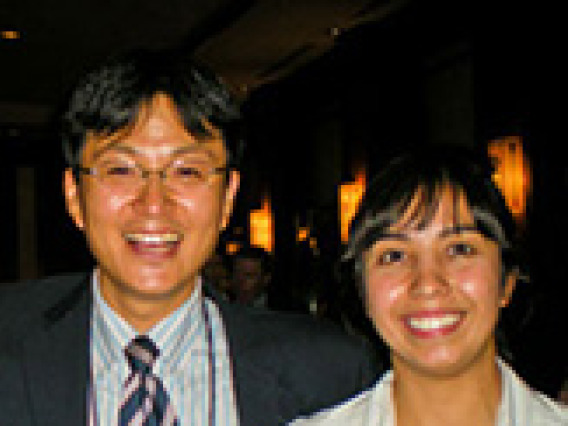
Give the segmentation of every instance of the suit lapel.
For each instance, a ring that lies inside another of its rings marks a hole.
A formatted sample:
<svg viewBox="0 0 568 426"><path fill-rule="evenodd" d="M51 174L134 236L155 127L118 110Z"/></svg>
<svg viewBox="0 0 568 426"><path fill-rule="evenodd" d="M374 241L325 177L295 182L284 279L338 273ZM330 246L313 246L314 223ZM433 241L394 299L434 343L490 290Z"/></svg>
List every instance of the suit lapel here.
<svg viewBox="0 0 568 426"><path fill-rule="evenodd" d="M221 300L216 300L221 312L229 343L229 351L232 363L236 397L236 402L241 426L251 426L284 424L286 418L294 412L300 404L298 397L280 384L278 380L278 370L282 367L277 358L269 354L266 350L266 343L271 338L264 335L255 325L256 318L252 318L244 309L236 305L232 305Z"/></svg>
<svg viewBox="0 0 568 426"><path fill-rule="evenodd" d="M278 399L279 390L276 385L274 375L259 369L252 359L242 355L235 355L233 363L235 375L236 400L239 412L240 426L247 426L270 425L283 424L283 421L280 415Z"/></svg>
<svg viewBox="0 0 568 426"><path fill-rule="evenodd" d="M91 295L88 277L78 281L68 294L44 314L43 326L28 336L24 343L23 350L24 369L27 375L32 409L38 424L61 425L59 426L86 424L86 406L89 369L89 334Z"/></svg>
<svg viewBox="0 0 568 426"><path fill-rule="evenodd" d="M278 414L278 407L276 399L276 386L274 375L262 369L252 356L249 350L254 341L258 338L251 329L250 320L236 307L217 299L222 316L229 344L229 351L233 368L234 383L236 404L239 415L239 422L241 426L252 426L277 424Z"/></svg>

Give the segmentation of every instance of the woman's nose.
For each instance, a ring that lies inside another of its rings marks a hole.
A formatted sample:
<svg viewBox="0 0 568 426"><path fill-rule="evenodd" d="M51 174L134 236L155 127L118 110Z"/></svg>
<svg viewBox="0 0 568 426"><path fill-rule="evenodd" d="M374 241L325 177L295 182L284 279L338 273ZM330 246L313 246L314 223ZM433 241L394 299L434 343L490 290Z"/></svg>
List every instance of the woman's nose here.
<svg viewBox="0 0 568 426"><path fill-rule="evenodd" d="M450 289L449 281L442 260L435 255L431 253L427 255L415 260L413 267L413 271L411 281L411 293L417 296L426 297L430 297L447 294Z"/></svg>

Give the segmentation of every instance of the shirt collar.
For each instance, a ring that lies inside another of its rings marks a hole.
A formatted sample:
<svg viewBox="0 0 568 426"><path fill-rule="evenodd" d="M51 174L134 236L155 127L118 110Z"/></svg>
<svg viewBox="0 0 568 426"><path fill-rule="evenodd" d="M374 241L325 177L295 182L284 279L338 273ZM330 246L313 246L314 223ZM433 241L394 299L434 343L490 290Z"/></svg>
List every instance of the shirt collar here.
<svg viewBox="0 0 568 426"><path fill-rule="evenodd" d="M197 285L190 298L174 312L162 320L146 333L153 341L160 350L160 355L156 362L155 371L174 372L179 369L180 365L184 358L184 352L191 349L202 329L203 316L201 310L202 287L201 278L198 277ZM93 366L95 375L109 371L116 363L125 364L124 349L137 334L136 330L132 327L110 307L101 295L97 269L92 276L93 300L93 313L92 324L94 343L93 342L94 351L97 355Z"/></svg>
<svg viewBox="0 0 568 426"><path fill-rule="evenodd" d="M497 357L497 362L501 376L501 398L496 425L499 426L506 426L519 424L517 418L522 409L526 408L528 401L525 400L525 391L524 386L510 367L501 359Z"/></svg>
<svg viewBox="0 0 568 426"><path fill-rule="evenodd" d="M510 367L501 359L497 356L496 360L501 377L501 397L497 415L496 426L508 426L517 424L515 419L518 414L519 407L525 407L526 401L522 401L523 391L523 387ZM393 370L388 370L383 377L375 387L372 396L372 401L369 405L369 424L376 424L382 426L391 426L395 424L394 403L392 397Z"/></svg>

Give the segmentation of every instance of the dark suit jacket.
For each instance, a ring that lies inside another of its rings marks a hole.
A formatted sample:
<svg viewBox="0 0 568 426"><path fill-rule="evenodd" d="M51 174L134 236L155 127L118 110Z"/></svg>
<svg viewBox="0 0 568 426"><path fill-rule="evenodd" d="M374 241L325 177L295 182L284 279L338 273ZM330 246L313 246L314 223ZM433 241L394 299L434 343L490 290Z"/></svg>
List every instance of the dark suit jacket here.
<svg viewBox="0 0 568 426"><path fill-rule="evenodd" d="M41 425L74 426L86 424L87 398L89 383L89 326L91 306L90 275L78 274L3 286L0 290L0 425L37 426ZM272 313L218 302L228 337L235 381L236 397L241 426L267 426L284 424L295 417L335 403L371 384L376 377L376 369L369 351L359 340L344 335L332 327L323 325L305 316Z"/></svg>

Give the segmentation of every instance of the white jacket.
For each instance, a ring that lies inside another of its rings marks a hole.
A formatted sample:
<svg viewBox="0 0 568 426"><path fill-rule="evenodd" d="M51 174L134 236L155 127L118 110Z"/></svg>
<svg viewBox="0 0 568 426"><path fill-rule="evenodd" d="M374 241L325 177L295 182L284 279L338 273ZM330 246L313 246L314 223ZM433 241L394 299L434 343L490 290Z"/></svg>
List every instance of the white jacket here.
<svg viewBox="0 0 568 426"><path fill-rule="evenodd" d="M498 364L500 368L502 379L502 396L496 426L568 426L568 407L559 404L530 388L509 366L499 359ZM396 426L395 417L391 395L391 386L394 374L390 370L371 388L333 408L317 413L309 417L296 420L289 426Z"/></svg>

